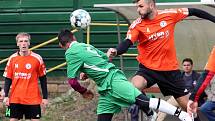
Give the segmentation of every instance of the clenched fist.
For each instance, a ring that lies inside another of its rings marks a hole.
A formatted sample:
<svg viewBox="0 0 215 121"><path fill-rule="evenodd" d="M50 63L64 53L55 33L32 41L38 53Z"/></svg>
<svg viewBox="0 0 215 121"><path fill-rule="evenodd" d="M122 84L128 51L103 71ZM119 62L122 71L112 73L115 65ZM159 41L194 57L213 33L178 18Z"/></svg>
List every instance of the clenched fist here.
<svg viewBox="0 0 215 121"><path fill-rule="evenodd" d="M107 57L110 58L111 58L117 55L117 50L115 48L111 48L109 49L108 49L107 53Z"/></svg>
<svg viewBox="0 0 215 121"><path fill-rule="evenodd" d="M82 94L83 98L90 100L92 100L94 96L93 92L89 90L88 90Z"/></svg>

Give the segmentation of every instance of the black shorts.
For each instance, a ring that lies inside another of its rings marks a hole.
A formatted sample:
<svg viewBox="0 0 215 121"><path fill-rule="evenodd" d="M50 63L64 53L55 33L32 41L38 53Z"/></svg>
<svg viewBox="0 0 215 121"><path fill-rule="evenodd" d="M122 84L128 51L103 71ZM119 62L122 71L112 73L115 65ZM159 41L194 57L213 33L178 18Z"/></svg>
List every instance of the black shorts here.
<svg viewBox="0 0 215 121"><path fill-rule="evenodd" d="M185 81L183 80L183 76L180 70L166 71L159 71L150 69L145 67L144 65L140 64L139 65L139 69L136 73L135 75L139 75L144 77L147 81L147 88L151 87L152 85L157 84L159 87L163 95L166 96L171 95L175 97L176 98L186 95L190 92L189 91L185 86Z"/></svg>
<svg viewBox="0 0 215 121"><path fill-rule="evenodd" d="M8 107L10 111L9 117L11 118L22 119L23 119L23 115L25 118L26 119L40 119L41 117L41 110L40 105L27 105L19 104L11 103L9 107Z"/></svg>

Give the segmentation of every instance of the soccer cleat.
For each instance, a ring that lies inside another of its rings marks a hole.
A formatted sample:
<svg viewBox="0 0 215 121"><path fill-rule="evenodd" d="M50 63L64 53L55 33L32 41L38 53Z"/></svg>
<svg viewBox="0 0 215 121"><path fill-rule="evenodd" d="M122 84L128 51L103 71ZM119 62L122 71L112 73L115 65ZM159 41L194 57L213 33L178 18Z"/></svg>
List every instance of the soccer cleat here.
<svg viewBox="0 0 215 121"><path fill-rule="evenodd" d="M179 116L178 118L182 121L194 121L194 118L192 117L187 113L183 111L182 111Z"/></svg>

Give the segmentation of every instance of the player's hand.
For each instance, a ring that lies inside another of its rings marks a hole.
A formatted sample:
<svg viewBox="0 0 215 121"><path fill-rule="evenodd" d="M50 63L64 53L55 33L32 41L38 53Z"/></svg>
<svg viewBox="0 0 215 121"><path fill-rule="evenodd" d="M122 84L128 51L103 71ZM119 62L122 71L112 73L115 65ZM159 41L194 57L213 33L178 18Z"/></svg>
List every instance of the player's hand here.
<svg viewBox="0 0 215 121"><path fill-rule="evenodd" d="M42 108L42 112L45 113L46 108L48 105L48 99L42 99L41 108Z"/></svg>
<svg viewBox="0 0 215 121"><path fill-rule="evenodd" d="M87 74L86 74L82 72L81 72L79 76L80 79L83 80L89 79L88 78Z"/></svg>
<svg viewBox="0 0 215 121"><path fill-rule="evenodd" d="M4 97L3 102L3 103L5 106L9 106L9 98L8 97Z"/></svg>
<svg viewBox="0 0 215 121"><path fill-rule="evenodd" d="M93 92L89 90L88 90L82 94L83 98L90 100L92 100L94 96Z"/></svg>
<svg viewBox="0 0 215 121"><path fill-rule="evenodd" d="M115 48L111 48L109 49L108 49L107 53L107 57L110 58L115 57L117 54L117 50Z"/></svg>
<svg viewBox="0 0 215 121"><path fill-rule="evenodd" d="M196 114L198 106L198 103L191 100L189 100L187 104L187 113L191 116L194 114L192 113Z"/></svg>

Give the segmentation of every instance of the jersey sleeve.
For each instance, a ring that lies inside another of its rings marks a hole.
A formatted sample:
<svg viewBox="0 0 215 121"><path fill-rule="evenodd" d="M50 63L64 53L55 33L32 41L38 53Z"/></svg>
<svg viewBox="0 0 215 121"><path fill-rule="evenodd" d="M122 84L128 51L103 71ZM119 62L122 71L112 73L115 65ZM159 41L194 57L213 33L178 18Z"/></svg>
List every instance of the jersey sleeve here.
<svg viewBox="0 0 215 121"><path fill-rule="evenodd" d="M174 13L172 14L171 14L175 21L176 22L180 21L187 17L189 13L188 12L188 8L179 8L177 9L169 9L170 13Z"/></svg>
<svg viewBox="0 0 215 121"><path fill-rule="evenodd" d="M83 64L83 62L80 57L75 54L73 54L67 53L66 55L67 69L67 77L70 78L76 78L78 75L80 69Z"/></svg>
<svg viewBox="0 0 215 121"><path fill-rule="evenodd" d="M13 75L12 70L13 70L12 65L13 58L11 57L10 57L6 65L5 70L3 74L4 77L12 79Z"/></svg>
<svg viewBox="0 0 215 121"><path fill-rule="evenodd" d="M191 95L190 94L190 99L196 102L198 101L201 95L213 79L214 77L214 75L215 73L211 71L205 70L201 75L199 79L198 78L198 82L193 91Z"/></svg>
<svg viewBox="0 0 215 121"><path fill-rule="evenodd" d="M130 26L127 32L126 39L128 39L132 41L132 43L133 43L138 40L139 32L137 28L137 26L140 22L141 24L141 18L139 18L133 22Z"/></svg>
<svg viewBox="0 0 215 121"><path fill-rule="evenodd" d="M46 75L46 67L44 62L42 58L40 59L43 61L41 61L39 69L39 77L41 77L45 75Z"/></svg>
<svg viewBox="0 0 215 121"><path fill-rule="evenodd" d="M205 67L206 70L211 70L209 71L215 72L215 65L214 67L215 63L215 46L214 46L212 51L210 55L207 63Z"/></svg>
<svg viewBox="0 0 215 121"><path fill-rule="evenodd" d="M205 71L203 72L201 76L198 80L197 86L195 88L193 92L190 97L191 100L198 101L200 96L204 91L206 87L210 84L211 81L213 81L215 74L215 66L214 68L215 62L215 47L214 47L209 57L208 62L205 67Z"/></svg>

